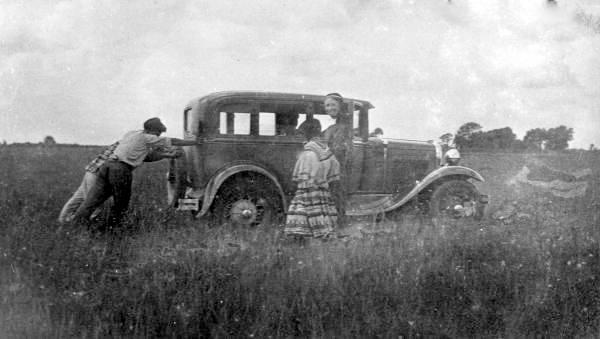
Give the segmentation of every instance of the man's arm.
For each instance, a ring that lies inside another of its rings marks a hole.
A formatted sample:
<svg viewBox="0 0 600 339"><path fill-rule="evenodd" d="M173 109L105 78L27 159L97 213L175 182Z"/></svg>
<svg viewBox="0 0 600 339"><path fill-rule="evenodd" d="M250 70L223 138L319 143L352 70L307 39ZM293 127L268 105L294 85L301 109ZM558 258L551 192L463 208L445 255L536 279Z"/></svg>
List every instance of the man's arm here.
<svg viewBox="0 0 600 339"><path fill-rule="evenodd" d="M175 138L170 138L171 144L173 146L192 146L197 144L197 140L186 140Z"/></svg>
<svg viewBox="0 0 600 339"><path fill-rule="evenodd" d="M184 153L183 149L179 148L171 147L171 148L164 150L154 150L148 154L144 160L144 162L152 162L157 161L168 158L176 158L180 157L184 155Z"/></svg>

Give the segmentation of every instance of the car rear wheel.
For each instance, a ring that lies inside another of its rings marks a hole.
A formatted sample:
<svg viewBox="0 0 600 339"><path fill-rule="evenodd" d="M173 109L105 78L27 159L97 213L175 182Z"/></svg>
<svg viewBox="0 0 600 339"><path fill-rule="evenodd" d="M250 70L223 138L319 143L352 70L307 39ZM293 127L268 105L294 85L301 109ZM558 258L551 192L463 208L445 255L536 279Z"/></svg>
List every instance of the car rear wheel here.
<svg viewBox="0 0 600 339"><path fill-rule="evenodd" d="M431 194L429 206L429 213L435 226L443 228L449 227L470 221L480 220L483 215L485 204L480 197L482 197L474 185L466 180L449 180L436 187Z"/></svg>
<svg viewBox="0 0 600 339"><path fill-rule="evenodd" d="M213 212L215 221L220 225L226 223L243 226L268 226L275 223L280 222L283 216L283 205L279 194L273 183L262 175L251 173L246 173L234 176L222 184L213 202Z"/></svg>

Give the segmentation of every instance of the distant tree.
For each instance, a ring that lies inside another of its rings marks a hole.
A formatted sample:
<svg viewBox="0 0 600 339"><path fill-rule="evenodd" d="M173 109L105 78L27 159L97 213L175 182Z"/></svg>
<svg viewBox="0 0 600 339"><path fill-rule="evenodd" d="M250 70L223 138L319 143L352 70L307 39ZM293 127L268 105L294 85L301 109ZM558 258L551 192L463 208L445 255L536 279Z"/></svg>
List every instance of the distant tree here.
<svg viewBox="0 0 600 339"><path fill-rule="evenodd" d="M55 139L51 136L46 136L44 139L43 144L46 145L55 145L56 143Z"/></svg>
<svg viewBox="0 0 600 339"><path fill-rule="evenodd" d="M450 142L451 144L455 136L451 133L445 133L439 137L442 146L449 146Z"/></svg>
<svg viewBox="0 0 600 339"><path fill-rule="evenodd" d="M512 144L516 140L516 136L510 127L504 127L506 128L496 129L484 132L479 135L475 135L477 139L473 140L474 146L482 148L491 150L496 149L507 149L511 148Z"/></svg>
<svg viewBox="0 0 600 339"><path fill-rule="evenodd" d="M535 128L527 131L523 139L524 143L526 144L528 148L532 148L538 150L542 150L542 145L547 138L547 134L548 134L546 130L542 128Z"/></svg>
<svg viewBox="0 0 600 339"><path fill-rule="evenodd" d="M590 144L589 150L592 151L596 150L595 146L592 142L592 144Z"/></svg>
<svg viewBox="0 0 600 339"><path fill-rule="evenodd" d="M587 13L581 9L576 10L574 18L577 23L582 26L590 32L596 34L600 34L600 16L596 14Z"/></svg>
<svg viewBox="0 0 600 339"><path fill-rule="evenodd" d="M554 150L563 150L568 148L568 142L573 139L573 129L562 125L557 127L548 129L548 130L541 128L537 128L527 131L523 139L530 149L531 148L539 150L543 149Z"/></svg>
<svg viewBox="0 0 600 339"><path fill-rule="evenodd" d="M568 142L573 139L573 129L562 125L559 126L554 128L547 129L546 144L546 148L550 150L565 150L568 146Z"/></svg>
<svg viewBox="0 0 600 339"><path fill-rule="evenodd" d="M459 127L459 128L456 134L458 136L469 136L476 132L480 131L483 127L479 124L474 122L468 122Z"/></svg>
<svg viewBox="0 0 600 339"><path fill-rule="evenodd" d="M468 148L473 147L474 143L480 136L482 127L480 124L473 122L468 122L459 127L456 133L455 140L456 145L460 148Z"/></svg>

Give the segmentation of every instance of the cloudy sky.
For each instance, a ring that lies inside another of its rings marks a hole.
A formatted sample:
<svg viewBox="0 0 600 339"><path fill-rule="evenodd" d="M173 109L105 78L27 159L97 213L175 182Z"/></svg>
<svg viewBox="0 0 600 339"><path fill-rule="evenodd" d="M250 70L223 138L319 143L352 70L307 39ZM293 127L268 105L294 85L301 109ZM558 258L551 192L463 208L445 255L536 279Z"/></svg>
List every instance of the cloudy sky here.
<svg viewBox="0 0 600 339"><path fill-rule="evenodd" d="M140 128L141 122L152 116L161 116L169 128L168 136L181 137L181 110L190 99L215 91L240 89L325 94L334 91L350 97L370 100L375 106L371 126L382 126L387 137L428 140L456 130L464 122L476 121L486 130L510 126L521 139L527 130L538 127L550 128L563 124L575 129L572 147L588 147L590 143L600 144L600 0L557 0L558 6L548 6L545 0L378 0L291 1L281 0L252 1L98 0L51 1L0 1L0 115L0 138L9 142L38 141L51 134L58 142L88 144L109 144L128 130Z"/></svg>

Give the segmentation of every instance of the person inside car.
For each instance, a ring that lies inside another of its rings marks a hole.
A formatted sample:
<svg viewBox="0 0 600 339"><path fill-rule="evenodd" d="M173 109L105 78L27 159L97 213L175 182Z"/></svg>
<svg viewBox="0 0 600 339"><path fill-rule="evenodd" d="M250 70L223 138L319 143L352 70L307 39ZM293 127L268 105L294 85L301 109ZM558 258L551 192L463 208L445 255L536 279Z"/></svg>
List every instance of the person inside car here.
<svg viewBox="0 0 600 339"><path fill-rule="evenodd" d="M380 128L378 127L374 129L374 131L369 134L369 140L373 140L373 141L377 140L381 140L381 139L383 135L383 130Z"/></svg>
<svg viewBox="0 0 600 339"><path fill-rule="evenodd" d="M297 124L299 116L298 114L277 114L275 117L276 135L284 136L289 135L295 135L296 131L295 127Z"/></svg>

